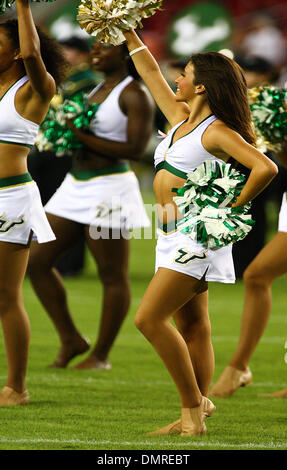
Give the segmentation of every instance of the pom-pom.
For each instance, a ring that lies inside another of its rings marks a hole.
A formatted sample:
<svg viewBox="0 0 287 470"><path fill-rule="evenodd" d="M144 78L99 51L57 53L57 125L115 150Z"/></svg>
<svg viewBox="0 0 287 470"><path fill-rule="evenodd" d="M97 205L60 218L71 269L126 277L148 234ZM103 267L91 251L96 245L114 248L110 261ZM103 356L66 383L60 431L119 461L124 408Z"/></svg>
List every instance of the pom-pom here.
<svg viewBox="0 0 287 470"><path fill-rule="evenodd" d="M9 10L15 2L15 0L0 0L0 14L4 14L8 8ZM52 2L56 0L31 0L29 1L36 2L42 2L40 1L47 2Z"/></svg>
<svg viewBox="0 0 287 470"><path fill-rule="evenodd" d="M214 160L205 162L192 172L187 175L187 180L183 188L176 189L177 195L173 198L184 217L177 222L178 229L195 241L199 242L207 248L214 250L233 243L244 238L251 229L255 222L248 213L251 205L249 204L243 207L227 207L230 203L235 202L244 185L245 179L244 175L232 168L230 164L225 164Z"/></svg>
<svg viewBox="0 0 287 470"><path fill-rule="evenodd" d="M66 121L71 119L75 127L88 130L90 123L95 117L99 105L95 104L89 105L88 100L88 94L79 93L72 98L67 99L62 103L58 100L54 99L49 109L46 117L41 126L35 143L40 152L49 150L54 152L56 156L71 155L74 150L84 147L78 139L73 131L67 126Z"/></svg>
<svg viewBox="0 0 287 470"><path fill-rule="evenodd" d="M136 28L139 24L141 27L141 19L151 17L161 6L163 0L82 0L79 6L77 18L82 29L100 41L114 45L119 45L126 41L122 31L128 31Z"/></svg>
<svg viewBox="0 0 287 470"><path fill-rule="evenodd" d="M257 147L264 152L268 149L275 152L279 152L282 151L283 145L287 140L287 90L281 88L277 88L273 86L266 86L262 87L257 87L253 88L248 91L249 97L249 102L255 133L257 137Z"/></svg>

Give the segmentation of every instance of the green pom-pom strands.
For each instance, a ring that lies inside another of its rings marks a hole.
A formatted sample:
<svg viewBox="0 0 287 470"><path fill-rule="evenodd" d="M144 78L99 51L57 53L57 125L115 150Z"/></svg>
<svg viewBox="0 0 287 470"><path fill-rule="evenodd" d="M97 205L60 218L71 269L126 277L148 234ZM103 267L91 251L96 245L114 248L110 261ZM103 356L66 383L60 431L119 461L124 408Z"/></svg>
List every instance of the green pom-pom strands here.
<svg viewBox="0 0 287 470"><path fill-rule="evenodd" d="M98 109L99 105L95 104L90 105L88 102L87 94L79 93L71 99L67 99L63 103L56 106L50 106L47 116L41 125L39 133L36 140L36 144L40 152L48 150L53 151L56 155L60 157L64 155L71 155L73 151L83 147L82 144L71 129L66 124L66 120L71 120L76 128L84 130L88 130L91 122L94 118Z"/></svg>
<svg viewBox="0 0 287 470"><path fill-rule="evenodd" d="M0 14L4 14L8 8L9 10L15 2L15 0L0 0ZM36 2L52 2L56 0L31 0L29 1Z"/></svg>
<svg viewBox="0 0 287 470"><path fill-rule="evenodd" d="M248 212L251 206L250 203L243 207L227 207L230 203L235 202L244 185L245 177L239 172L232 168L230 164L224 164L214 160L212 161L206 161L191 173L187 175L187 180L183 188L173 189L178 194L174 198L180 212L185 216L177 222L178 229L184 234L208 248L214 250L233 243L244 238L255 223Z"/></svg>
<svg viewBox="0 0 287 470"><path fill-rule="evenodd" d="M190 174L183 188L177 190L177 195L174 199L184 217L177 223L180 231L211 249L216 249L233 243L244 238L251 229L254 223L249 214L250 204L243 207L227 207L230 202L234 202L241 191L244 183L244 176L227 164L222 164L216 161L207 161ZM254 129L257 136L256 146L263 152L268 149L279 153L287 141L287 90L270 86L249 89L249 102Z"/></svg>
<svg viewBox="0 0 287 470"><path fill-rule="evenodd" d="M8 8L9 10L14 2L14 0L1 0L0 3L0 14L4 14Z"/></svg>
<svg viewBox="0 0 287 470"><path fill-rule="evenodd" d="M282 151L283 144L287 142L287 90L282 88L277 88L273 86L267 86L254 88L249 90L249 103L255 132L258 138L257 146L260 150L265 151L268 149L277 152Z"/></svg>

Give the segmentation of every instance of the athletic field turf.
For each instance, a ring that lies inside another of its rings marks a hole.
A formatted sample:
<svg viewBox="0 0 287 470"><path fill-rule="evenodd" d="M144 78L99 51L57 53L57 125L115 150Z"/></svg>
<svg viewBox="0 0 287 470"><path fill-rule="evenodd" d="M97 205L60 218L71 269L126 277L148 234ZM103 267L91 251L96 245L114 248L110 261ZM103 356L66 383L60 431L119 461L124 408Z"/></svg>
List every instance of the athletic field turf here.
<svg viewBox="0 0 287 470"><path fill-rule="evenodd" d="M154 240L132 240L130 273L132 284L132 302L129 314L110 356L112 371L84 371L52 369L45 367L54 360L59 344L53 326L35 296L27 278L24 287L25 303L31 319L32 333L27 385L31 395L31 405L26 407L0 409L0 449L71 449L80 450L89 449L108 450L131 449L149 450L258 449L287 449L287 400L258 398L259 393L270 392L287 386L287 364L283 360L287 352L287 317L286 313L287 295L286 282L283 276L273 284L273 311L267 330L251 361L251 366L254 376L254 384L249 387L240 389L232 398L214 401L218 410L207 422L208 433L205 437L150 436L146 433L179 418L180 406L176 390L168 374L150 345L133 326L134 314L153 271L154 255ZM210 284L210 313L213 329L213 339L216 358L215 380L218 377L234 349L237 341L243 301L243 282L238 282L234 285ZM101 301L101 288L92 261L88 255L85 272L82 277L66 280L70 303L76 323L84 335L94 342L97 331ZM0 354L0 366L1 386L4 382L6 373L3 340L1 333ZM79 362L78 357L72 364Z"/></svg>

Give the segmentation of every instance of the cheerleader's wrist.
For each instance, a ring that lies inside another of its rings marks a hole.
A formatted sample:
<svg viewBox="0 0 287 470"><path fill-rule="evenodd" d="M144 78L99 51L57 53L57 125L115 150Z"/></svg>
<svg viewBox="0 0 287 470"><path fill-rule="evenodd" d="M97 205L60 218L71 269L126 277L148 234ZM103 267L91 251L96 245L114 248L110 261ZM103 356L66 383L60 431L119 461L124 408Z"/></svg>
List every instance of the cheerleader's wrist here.
<svg viewBox="0 0 287 470"><path fill-rule="evenodd" d="M129 54L131 57L135 54L140 52L148 48L146 47L148 46L143 45L143 46L138 47L130 51Z"/></svg>

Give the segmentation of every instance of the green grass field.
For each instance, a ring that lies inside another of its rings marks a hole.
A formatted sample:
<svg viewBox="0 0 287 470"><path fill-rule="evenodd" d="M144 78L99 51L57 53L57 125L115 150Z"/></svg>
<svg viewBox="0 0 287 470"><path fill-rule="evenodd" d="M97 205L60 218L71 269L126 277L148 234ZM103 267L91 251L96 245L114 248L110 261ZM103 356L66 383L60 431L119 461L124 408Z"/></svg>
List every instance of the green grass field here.
<svg viewBox="0 0 287 470"><path fill-rule="evenodd" d="M55 357L59 344L53 326L37 299L27 278L24 285L25 304L31 320L32 334L27 384L31 397L31 403L28 407L0 408L0 450L16 449L117 450L121 449L160 450L178 450L287 449L287 400L258 398L259 393L274 391L287 386L287 365L284 361L287 332L286 305L287 301L286 282L283 277L273 283L273 311L266 332L251 361L251 366L254 376L254 384L247 388L242 388L232 398L214 401L218 409L215 414L207 423L208 432L206 436L193 438L174 436L147 436L148 432L179 418L180 406L176 390L168 374L150 345L133 326L134 314L154 270L154 240L132 240L130 275L132 286L132 302L129 314L110 356L112 371L83 371L50 369L46 367ZM216 358L215 380L226 364L237 343L244 292L242 281L232 285L210 284L210 313L213 329L213 339ZM94 342L96 338L101 304L101 288L93 262L88 255L83 277L66 280L72 312L81 332ZM0 366L1 386L5 382L6 370L3 340L1 335L0 350Z"/></svg>

